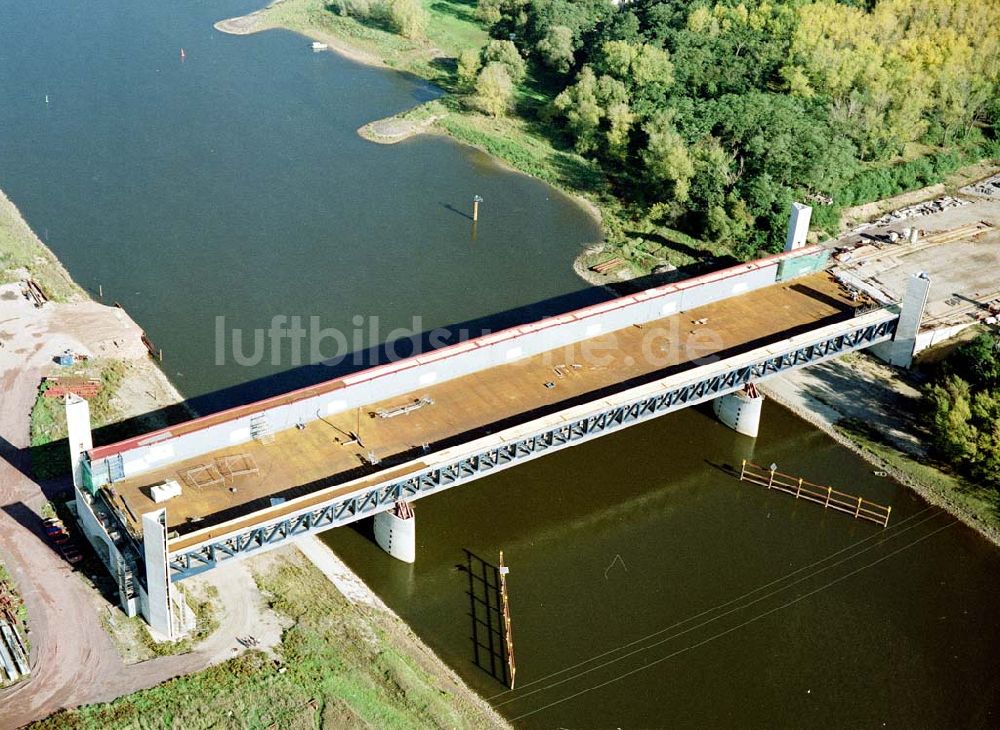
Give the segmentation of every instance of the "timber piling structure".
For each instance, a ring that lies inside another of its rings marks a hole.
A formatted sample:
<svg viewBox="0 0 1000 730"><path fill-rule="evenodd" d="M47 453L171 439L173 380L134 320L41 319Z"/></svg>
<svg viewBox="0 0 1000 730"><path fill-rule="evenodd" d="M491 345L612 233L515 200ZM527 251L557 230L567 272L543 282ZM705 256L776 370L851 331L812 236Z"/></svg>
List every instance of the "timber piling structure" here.
<svg viewBox="0 0 1000 730"><path fill-rule="evenodd" d="M850 515L857 519L873 522L885 528L888 524L892 507L879 504L855 495L848 494L834 489L830 486L818 485L790 475L743 460L739 477L740 481L752 483L767 487L767 489L779 491L807 501L822 505L826 509L830 509Z"/></svg>

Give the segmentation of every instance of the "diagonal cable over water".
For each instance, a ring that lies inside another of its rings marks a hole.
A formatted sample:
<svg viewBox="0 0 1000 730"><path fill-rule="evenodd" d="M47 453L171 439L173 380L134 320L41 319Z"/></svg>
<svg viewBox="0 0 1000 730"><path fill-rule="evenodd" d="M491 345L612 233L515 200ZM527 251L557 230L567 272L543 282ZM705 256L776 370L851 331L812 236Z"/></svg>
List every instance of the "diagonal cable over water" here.
<svg viewBox="0 0 1000 730"><path fill-rule="evenodd" d="M654 666L688 651L695 649L736 631L750 624L802 601L867 569L876 565L957 524L958 520L952 521L869 563L861 566L823 585L762 613L756 615L730 628L631 670L520 715L511 719L516 721L575 698L593 690L598 689ZM616 659L533 691L532 693L546 690L618 660ZM648 648L669 640L669 638L655 643Z"/></svg>
<svg viewBox="0 0 1000 730"><path fill-rule="evenodd" d="M516 696L494 704L498 707L528 696L542 690L522 691L527 688L644 642L750 597L759 592L783 582L799 574L812 569L846 552L854 550L865 543L880 537L885 538L836 562L808 573L794 581L700 623L668 636L652 644L634 650L614 659L552 684L543 689L557 685L678 637L755 604L810 578L856 557L935 518L936 513L900 531L903 525L919 517L934 507L928 506L891 527L856 541L824 557L759 586L723 603L713 606L661 629L568 666L522 685L516 690L506 690L490 697L490 701L512 694Z"/></svg>

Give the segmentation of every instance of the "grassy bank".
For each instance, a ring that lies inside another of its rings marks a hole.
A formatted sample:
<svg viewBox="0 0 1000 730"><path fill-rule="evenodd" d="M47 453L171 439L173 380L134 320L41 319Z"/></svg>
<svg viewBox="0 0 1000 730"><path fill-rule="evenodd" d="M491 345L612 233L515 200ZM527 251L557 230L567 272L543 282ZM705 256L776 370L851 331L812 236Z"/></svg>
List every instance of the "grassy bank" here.
<svg viewBox="0 0 1000 730"><path fill-rule="evenodd" d="M487 33L473 18L474 5L460 0L421 0L430 17L425 40L411 40L398 35L381 19L361 20L338 13L333 4L328 5L324 0L282 0L269 6L260 16L264 27L281 27L324 40L331 37L345 42L360 55L401 71L408 72L447 88L454 88L454 58L465 48L481 48L488 40Z"/></svg>
<svg viewBox="0 0 1000 730"><path fill-rule="evenodd" d="M65 302L84 296L82 290L74 283L60 263L25 222L17 208L4 193L0 190L0 283L17 282L27 277L34 280L52 301Z"/></svg>
<svg viewBox="0 0 1000 730"><path fill-rule="evenodd" d="M255 563L255 578L275 609L293 621L277 650L279 661L274 662L261 652L252 651L196 674L180 678L110 703L61 712L30 727L63 730L70 728L118 729L131 728L325 728L468 728L495 727L500 724L469 691L457 686L433 666L435 661L396 620L381 612L349 603L313 565L296 550L282 549Z"/></svg>
<svg viewBox="0 0 1000 730"><path fill-rule="evenodd" d="M887 444L870 424L854 420L845 420L834 426L839 433L901 481L915 490L931 502L945 508L990 538L1000 545L1000 495L997 491L978 485L950 472L942 465L920 460Z"/></svg>

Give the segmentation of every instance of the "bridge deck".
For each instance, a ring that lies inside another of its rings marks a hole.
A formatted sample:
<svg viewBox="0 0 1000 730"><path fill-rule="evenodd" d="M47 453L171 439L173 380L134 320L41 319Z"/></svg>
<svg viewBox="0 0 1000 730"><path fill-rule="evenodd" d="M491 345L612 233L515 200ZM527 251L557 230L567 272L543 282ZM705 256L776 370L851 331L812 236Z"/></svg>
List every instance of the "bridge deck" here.
<svg viewBox="0 0 1000 730"><path fill-rule="evenodd" d="M270 506L270 497L292 498L375 472L391 471L394 464L417 457L425 444L437 448L466 440L610 390L621 390L652 374L686 369L693 357L730 356L851 316L854 306L830 277L824 272L776 285L648 323L601 335L574 345L420 389L409 394L309 423L305 428L278 432L270 443L250 442L171 464L112 485L136 518L158 507L149 496L149 486L171 478L182 484L183 494L166 503L169 528L184 534ZM233 466L255 465L256 471L211 483L196 471L226 457L235 457ZM433 403L391 418L377 418L373 412L410 403L426 395ZM348 443L350 431L360 433L362 444ZM370 452L382 461L376 467L366 464ZM134 520L130 526L138 534L142 527Z"/></svg>

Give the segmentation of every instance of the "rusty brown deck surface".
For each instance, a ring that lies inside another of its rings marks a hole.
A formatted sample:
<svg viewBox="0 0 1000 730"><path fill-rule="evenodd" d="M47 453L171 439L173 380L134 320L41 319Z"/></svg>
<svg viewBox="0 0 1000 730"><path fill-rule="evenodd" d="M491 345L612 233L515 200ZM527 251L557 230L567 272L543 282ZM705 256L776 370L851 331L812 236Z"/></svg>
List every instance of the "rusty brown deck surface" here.
<svg viewBox="0 0 1000 730"><path fill-rule="evenodd" d="M119 507L124 502L136 518L158 507L149 496L149 486L170 478L181 483L184 494L165 503L170 529L187 533L270 506L270 496L294 498L352 479L392 469L394 457L415 458L427 446L434 449L451 440L484 434L492 425L520 417L525 420L542 409L625 383L691 361L693 356L730 356L851 316L852 303L828 275L823 272L673 315L647 324L604 334L581 343L422 388L398 397L308 423L304 430L292 429L277 433L271 443L249 442L155 469L113 485ZM372 413L404 404L425 396L434 403L393 418L377 418ZM370 452L384 463L374 467L365 464ZM362 444L348 443L350 432L360 433ZM226 476L226 471L245 471L251 463L257 471ZM134 521L130 526L138 533L142 528ZM216 466L217 460L238 457Z"/></svg>

